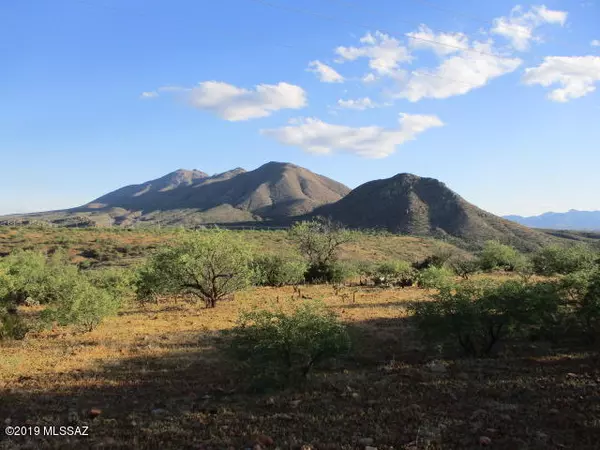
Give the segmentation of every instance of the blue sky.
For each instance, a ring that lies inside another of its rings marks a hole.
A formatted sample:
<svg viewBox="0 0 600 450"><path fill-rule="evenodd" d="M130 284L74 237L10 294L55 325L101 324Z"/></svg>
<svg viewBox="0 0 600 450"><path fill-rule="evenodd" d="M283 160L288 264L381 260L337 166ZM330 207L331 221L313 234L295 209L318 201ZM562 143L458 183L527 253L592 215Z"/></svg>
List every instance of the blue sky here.
<svg viewBox="0 0 600 450"><path fill-rule="evenodd" d="M405 172L438 178L468 200L496 214L537 214L548 210L600 209L600 92L600 26L600 4L596 1L547 0L543 2L407 0L226 0L214 1L170 0L20 0L0 3L0 214L64 208L82 204L118 187L159 177L180 167L215 173L239 166L251 170L271 160L292 162L355 187L364 182Z"/></svg>

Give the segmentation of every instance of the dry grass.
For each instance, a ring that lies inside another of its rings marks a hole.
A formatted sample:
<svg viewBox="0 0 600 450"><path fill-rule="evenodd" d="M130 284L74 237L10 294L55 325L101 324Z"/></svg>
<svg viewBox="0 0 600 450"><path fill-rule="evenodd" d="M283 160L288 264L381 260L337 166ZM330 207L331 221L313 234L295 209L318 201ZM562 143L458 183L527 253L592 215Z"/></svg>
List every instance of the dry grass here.
<svg viewBox="0 0 600 450"><path fill-rule="evenodd" d="M86 252L95 251L100 255L87 257L87 259L107 265L112 264L127 265L139 260L155 248L172 240L176 231L172 230L129 230L104 228L92 229L75 229L53 228L45 229L0 227L0 256L19 248L33 249L47 251L58 246L67 249L74 262L80 262L86 258ZM407 236L376 235L357 232L355 241L344 246L340 255L341 259L347 261L378 261L397 259L413 262L432 254L437 246L444 245L433 239ZM262 252L282 254L293 254L295 250L294 243L289 240L285 231L234 231L241 234L246 242L254 248ZM455 248L458 253L463 252Z"/></svg>
<svg viewBox="0 0 600 450"><path fill-rule="evenodd" d="M438 375L427 368L425 355L415 340L402 308L406 301L428 298L429 292L413 288L384 290L364 287L345 287L338 289L326 285L301 287L300 297L323 299L351 326L356 345L351 357L317 373L307 386L269 394L250 394L243 389L240 378L215 347L218 331L231 327L240 308L277 303L298 294L291 288L258 288L239 293L234 301L221 303L215 310L207 310L178 298L144 306L133 304L89 334L77 334L66 328L32 334L24 341L2 344L0 363L0 420L10 419L12 425L67 425L70 411L76 411L81 421L90 426L90 437L30 439L29 448L98 448L213 449L244 448L257 437L280 448L298 448L305 444L320 449L364 449L371 438L378 449L438 448L447 449L479 449L481 436L488 436L496 449L597 449L600 438L599 368L597 356L588 354L513 357L476 361L446 361L447 372ZM21 448L28 442L24 438L0 439L0 449ZM103 411L95 420L87 415L93 407Z"/></svg>

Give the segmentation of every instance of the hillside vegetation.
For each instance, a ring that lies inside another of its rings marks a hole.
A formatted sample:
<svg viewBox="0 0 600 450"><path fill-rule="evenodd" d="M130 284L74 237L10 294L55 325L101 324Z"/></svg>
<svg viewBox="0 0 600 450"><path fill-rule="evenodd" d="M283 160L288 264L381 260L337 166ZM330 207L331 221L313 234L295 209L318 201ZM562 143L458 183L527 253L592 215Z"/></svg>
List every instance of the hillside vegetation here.
<svg viewBox="0 0 600 450"><path fill-rule="evenodd" d="M473 254L431 239L352 231L324 219L296 224L288 231L164 230L1 228L0 291L0 418L6 426L89 426L89 436L2 436L0 448L267 449L480 449L595 449L600 438L600 412L596 395L600 370L600 254L587 246L548 246L528 255L492 239Z"/></svg>

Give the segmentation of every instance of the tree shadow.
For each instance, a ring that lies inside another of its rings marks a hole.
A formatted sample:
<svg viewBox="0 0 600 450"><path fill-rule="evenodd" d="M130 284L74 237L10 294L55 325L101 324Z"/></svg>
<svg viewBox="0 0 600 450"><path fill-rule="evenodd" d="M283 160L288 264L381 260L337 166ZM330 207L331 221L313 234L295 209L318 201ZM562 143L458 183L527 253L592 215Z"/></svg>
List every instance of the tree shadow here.
<svg viewBox="0 0 600 450"><path fill-rule="evenodd" d="M596 449L600 440L600 362L597 352L568 352L561 350L542 358L534 356L511 356L474 360L454 358L431 364L433 355L420 345L408 318L368 320L351 324L355 347L349 357L319 370L305 386L270 393L252 394L245 389L248 374L224 360L221 349L224 339L213 333L198 333L197 344L157 344L160 352L122 358L116 355L88 369L53 374L34 374L14 381L0 390L0 420L10 419L10 425L68 425L76 412L80 424L90 427L88 437L34 437L30 439L0 436L0 448L59 448L212 449L246 448L255 435L263 435L264 446L269 447L271 437L279 448L298 448L307 443L318 449L364 449L369 442L378 448L427 448L408 446L415 441L442 440L439 449L480 449L480 436L490 437L494 449ZM102 411L95 419L90 413L94 408Z"/></svg>

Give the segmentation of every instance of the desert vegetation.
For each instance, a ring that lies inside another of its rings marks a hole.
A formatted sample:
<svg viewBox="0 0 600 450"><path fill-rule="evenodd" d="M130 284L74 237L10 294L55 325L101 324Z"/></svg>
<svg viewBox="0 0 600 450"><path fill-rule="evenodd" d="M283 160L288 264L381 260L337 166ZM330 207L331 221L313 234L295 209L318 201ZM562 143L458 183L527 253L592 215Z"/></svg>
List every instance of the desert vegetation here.
<svg viewBox="0 0 600 450"><path fill-rule="evenodd" d="M92 430L91 437L60 441L59 447L88 448L376 448L380 449L477 448L598 448L600 415L597 407L598 343L600 339L600 254L586 245L551 246L526 254L498 241L490 241L473 253L430 239L351 231L327 220L301 222L283 231L171 230L72 230L29 227L0 229L0 362L1 418L8 424L86 424ZM56 448L57 440L15 437L0 442L0 448Z"/></svg>

